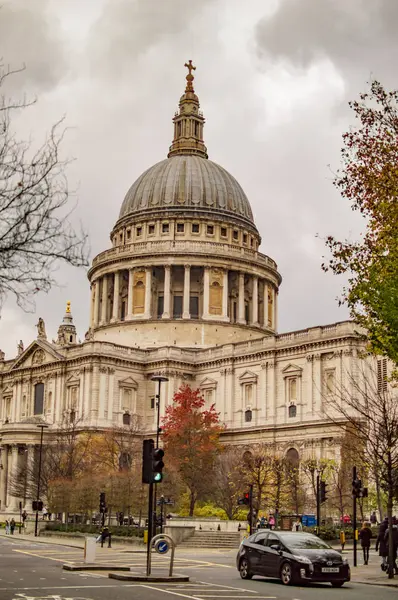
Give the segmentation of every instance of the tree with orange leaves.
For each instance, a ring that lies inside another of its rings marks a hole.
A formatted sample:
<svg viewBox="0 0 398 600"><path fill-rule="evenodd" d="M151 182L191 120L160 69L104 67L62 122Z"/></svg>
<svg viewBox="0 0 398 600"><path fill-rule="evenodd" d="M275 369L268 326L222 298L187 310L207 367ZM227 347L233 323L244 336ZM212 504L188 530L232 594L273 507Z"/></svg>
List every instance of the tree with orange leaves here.
<svg viewBox="0 0 398 600"><path fill-rule="evenodd" d="M214 404L209 408L205 410L205 401L199 389L193 390L189 385L184 385L175 393L173 405L167 406L163 420L163 437L165 449L165 462L177 471L183 483L187 486L190 496L190 506L189 515L193 516L195 504L202 493L208 489L216 459L221 449L220 436L223 428Z"/></svg>

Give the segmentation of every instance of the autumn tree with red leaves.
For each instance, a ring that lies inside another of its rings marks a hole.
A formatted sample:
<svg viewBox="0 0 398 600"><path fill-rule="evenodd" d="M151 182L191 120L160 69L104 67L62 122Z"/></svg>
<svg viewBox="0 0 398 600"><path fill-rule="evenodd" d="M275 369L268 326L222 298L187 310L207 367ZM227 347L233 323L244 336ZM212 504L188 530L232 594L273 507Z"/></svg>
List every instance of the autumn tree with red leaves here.
<svg viewBox="0 0 398 600"><path fill-rule="evenodd" d="M189 515L193 516L196 501L202 494L208 490L216 460L221 448L219 437L223 428L214 404L209 409L204 409L205 401L199 389L194 390L188 385L184 385L175 393L173 405L167 406L163 420L163 435L166 465L171 463L190 493L190 504Z"/></svg>
<svg viewBox="0 0 398 600"><path fill-rule="evenodd" d="M398 91L387 92L379 82L372 81L369 92L360 95L360 100L349 103L359 124L343 135L344 145L341 152L342 167L336 174L334 184L343 197L350 202L352 210L359 212L366 220L365 230L359 241L339 241L330 235L325 242L333 257L321 266L325 271L330 270L335 274L349 274L348 285L343 292L342 302L347 305L353 318L367 329L371 350L376 353L386 355L398 365L398 152Z"/></svg>

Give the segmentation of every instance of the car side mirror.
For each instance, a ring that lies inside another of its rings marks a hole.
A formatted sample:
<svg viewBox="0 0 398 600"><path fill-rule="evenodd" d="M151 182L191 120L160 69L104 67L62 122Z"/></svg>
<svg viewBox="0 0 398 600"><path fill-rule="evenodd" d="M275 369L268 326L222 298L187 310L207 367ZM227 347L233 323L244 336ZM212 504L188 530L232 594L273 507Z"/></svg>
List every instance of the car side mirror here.
<svg viewBox="0 0 398 600"><path fill-rule="evenodd" d="M282 551L281 550L281 546L278 544L274 544L270 546L270 548L278 552Z"/></svg>

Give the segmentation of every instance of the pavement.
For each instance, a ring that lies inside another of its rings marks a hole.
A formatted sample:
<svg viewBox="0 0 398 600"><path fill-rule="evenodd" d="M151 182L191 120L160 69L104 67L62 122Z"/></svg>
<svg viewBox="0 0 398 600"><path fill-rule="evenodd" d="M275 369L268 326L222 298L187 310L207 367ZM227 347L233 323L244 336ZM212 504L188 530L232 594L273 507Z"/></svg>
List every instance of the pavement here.
<svg viewBox="0 0 398 600"><path fill-rule="evenodd" d="M326 584L303 587L295 586L286 588L277 580L258 577L248 581L241 580L235 566L236 550L192 549L176 550L175 574L190 576L190 583L151 583L126 582L109 579L108 575L116 565L128 565L135 572L143 572L145 565L145 554L124 547L110 549L97 547L96 563L104 566L105 571L76 573L62 570L63 563L75 564L81 562L83 554L82 546L70 546L70 540L40 539L24 535L5 536L0 534L0 600L161 600L168 599L217 600L223 598L237 599L316 600L328 594L339 600L374 600L375 592L380 600L394 600L398 597L396 587L390 587L388 577L380 570L379 557L371 551L370 564L365 567L360 559L358 568L352 568L352 581L337 591ZM154 573L166 573L168 566L168 557L154 555ZM398 577L390 582L398 588Z"/></svg>

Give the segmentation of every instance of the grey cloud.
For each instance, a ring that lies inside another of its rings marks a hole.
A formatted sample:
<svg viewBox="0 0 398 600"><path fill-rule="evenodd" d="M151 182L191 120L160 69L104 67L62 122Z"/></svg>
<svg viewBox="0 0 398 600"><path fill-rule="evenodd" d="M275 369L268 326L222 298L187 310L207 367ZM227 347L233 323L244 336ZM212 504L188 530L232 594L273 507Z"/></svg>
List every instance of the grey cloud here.
<svg viewBox="0 0 398 600"><path fill-rule="evenodd" d="M310 64L323 59L330 59L346 81L349 94L356 87L356 92L363 89L365 80L372 76L384 79L387 86L396 84L391 66L398 63L398 45L396 31L398 19L398 2L386 0L280 0L279 8L271 17L264 18L258 25L256 35L259 54L265 59L285 61L298 68L307 68Z"/></svg>
<svg viewBox="0 0 398 600"><path fill-rule="evenodd" d="M33 93L46 91L54 87L65 75L67 68L61 29L56 19L49 9L49 0L36 0L32 1L16 0L9 0L0 6L0 55L5 65L9 65L13 69L18 69L25 64L26 68L23 72L7 80L7 90L12 93L20 91Z"/></svg>

